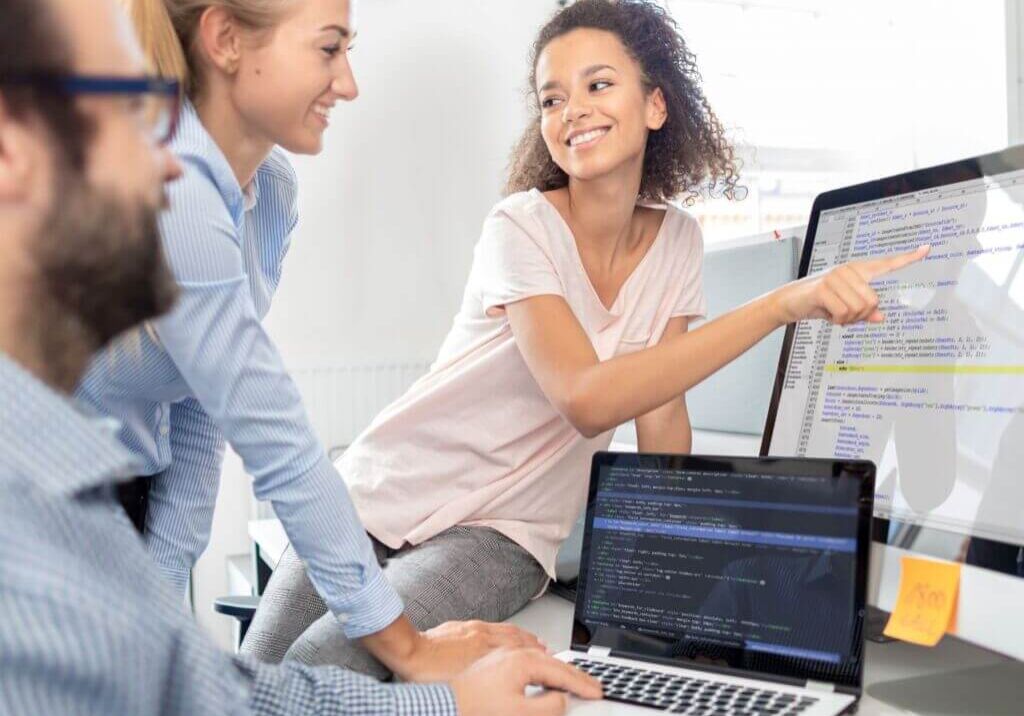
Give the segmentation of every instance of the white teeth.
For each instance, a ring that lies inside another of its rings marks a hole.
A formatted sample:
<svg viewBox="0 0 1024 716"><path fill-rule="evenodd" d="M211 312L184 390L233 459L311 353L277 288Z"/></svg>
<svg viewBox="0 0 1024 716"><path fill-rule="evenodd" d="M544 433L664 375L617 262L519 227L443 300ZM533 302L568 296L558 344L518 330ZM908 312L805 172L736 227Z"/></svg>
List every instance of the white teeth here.
<svg viewBox="0 0 1024 716"><path fill-rule="evenodd" d="M574 146L594 140L608 132L608 129L595 129L579 135L572 137L569 141L570 146Z"/></svg>
<svg viewBox="0 0 1024 716"><path fill-rule="evenodd" d="M321 106L314 106L314 112L325 119L329 117L330 112L330 108L326 108Z"/></svg>

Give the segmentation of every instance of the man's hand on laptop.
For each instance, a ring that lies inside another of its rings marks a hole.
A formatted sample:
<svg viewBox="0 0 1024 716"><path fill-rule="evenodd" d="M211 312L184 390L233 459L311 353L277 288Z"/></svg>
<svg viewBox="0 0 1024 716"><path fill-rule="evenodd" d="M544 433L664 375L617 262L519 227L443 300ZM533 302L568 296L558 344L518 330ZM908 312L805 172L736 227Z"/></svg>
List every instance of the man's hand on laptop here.
<svg viewBox="0 0 1024 716"><path fill-rule="evenodd" d="M511 624L466 621L448 622L424 632L418 632L406 618L402 617L385 630L364 638L364 645L379 659L405 681L428 682L443 681L461 673L480 658L499 648L530 649L543 653L545 646L536 636Z"/></svg>
<svg viewBox="0 0 1024 716"><path fill-rule="evenodd" d="M847 325L865 321L876 323L883 321L884 316L879 309L879 297L869 284L875 279L924 259L930 250L930 246L922 246L914 251L889 257L848 262L824 273L813 275L786 285L768 295L773 301L780 326L809 318L822 318L838 325Z"/></svg>
<svg viewBox="0 0 1024 716"><path fill-rule="evenodd" d="M492 653L480 660L451 682L461 716L556 716L564 713L568 704L568 694L587 699L599 699L603 695L599 681L537 649L502 650ZM541 686L550 689L539 694L526 696L527 686Z"/></svg>

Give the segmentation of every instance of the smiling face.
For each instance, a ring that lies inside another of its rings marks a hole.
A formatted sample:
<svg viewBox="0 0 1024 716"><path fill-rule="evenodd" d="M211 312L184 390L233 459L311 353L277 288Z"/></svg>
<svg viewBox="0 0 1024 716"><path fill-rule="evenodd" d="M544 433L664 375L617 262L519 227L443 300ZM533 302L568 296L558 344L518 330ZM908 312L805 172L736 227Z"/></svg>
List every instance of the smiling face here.
<svg viewBox="0 0 1024 716"><path fill-rule="evenodd" d="M237 73L232 86L233 102L247 125L270 141L294 153L315 154L321 150L323 134L329 123L330 110L338 100L353 101L359 94L347 54L353 37L351 0L298 0L277 26L261 37L254 37L241 55Z"/></svg>
<svg viewBox="0 0 1024 716"><path fill-rule="evenodd" d="M573 181L591 181L625 170L639 181L648 134L660 129L666 121L665 101L659 88L648 91L645 86L642 69L614 33L594 29L577 29L552 40L538 56L536 70L537 95L541 110L541 133L552 159Z"/></svg>

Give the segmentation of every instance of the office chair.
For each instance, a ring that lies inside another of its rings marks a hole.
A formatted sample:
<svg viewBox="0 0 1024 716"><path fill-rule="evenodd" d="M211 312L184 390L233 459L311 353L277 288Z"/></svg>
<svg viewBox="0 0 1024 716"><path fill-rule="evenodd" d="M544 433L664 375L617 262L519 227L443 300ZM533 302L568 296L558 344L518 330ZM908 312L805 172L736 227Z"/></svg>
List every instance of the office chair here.
<svg viewBox="0 0 1024 716"><path fill-rule="evenodd" d="M214 600L213 608L215 612L232 617L236 620L236 637L235 651L239 649L251 624L260 601L260 597L252 595L232 595L220 597Z"/></svg>

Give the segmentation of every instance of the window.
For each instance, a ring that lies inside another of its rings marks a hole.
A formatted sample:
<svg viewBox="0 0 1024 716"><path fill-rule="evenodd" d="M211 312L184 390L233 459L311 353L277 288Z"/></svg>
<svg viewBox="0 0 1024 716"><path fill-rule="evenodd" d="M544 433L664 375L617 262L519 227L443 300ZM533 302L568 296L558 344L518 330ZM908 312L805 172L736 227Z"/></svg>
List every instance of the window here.
<svg viewBox="0 0 1024 716"><path fill-rule="evenodd" d="M1007 144L1007 61L1005 4L994 0L935 3L924 0L667 0L667 5L696 56L710 102L729 131L745 164L741 175L749 193L744 201L709 200L690 208L703 225L708 243L806 222L815 194L836 187L1001 148Z"/></svg>

